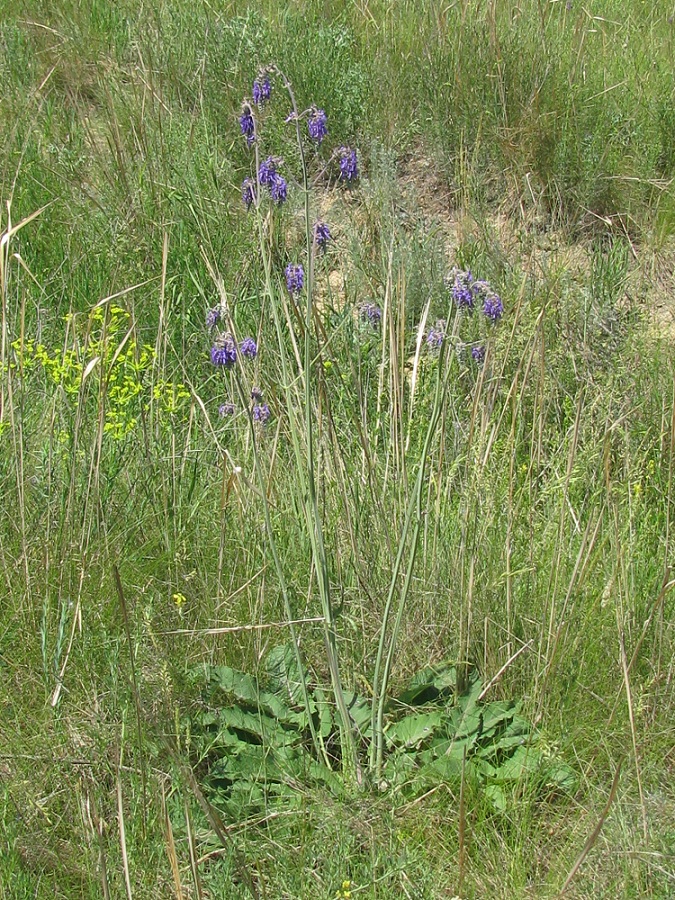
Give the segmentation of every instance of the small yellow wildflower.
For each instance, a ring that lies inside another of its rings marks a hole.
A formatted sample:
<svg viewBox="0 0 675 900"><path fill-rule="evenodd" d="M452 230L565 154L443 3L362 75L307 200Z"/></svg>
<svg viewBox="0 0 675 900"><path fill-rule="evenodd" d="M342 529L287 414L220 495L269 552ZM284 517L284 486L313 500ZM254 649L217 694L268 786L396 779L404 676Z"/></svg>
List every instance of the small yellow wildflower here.
<svg viewBox="0 0 675 900"><path fill-rule="evenodd" d="M181 609L184 603L186 603L186 597L181 593L174 593L172 598L176 606Z"/></svg>

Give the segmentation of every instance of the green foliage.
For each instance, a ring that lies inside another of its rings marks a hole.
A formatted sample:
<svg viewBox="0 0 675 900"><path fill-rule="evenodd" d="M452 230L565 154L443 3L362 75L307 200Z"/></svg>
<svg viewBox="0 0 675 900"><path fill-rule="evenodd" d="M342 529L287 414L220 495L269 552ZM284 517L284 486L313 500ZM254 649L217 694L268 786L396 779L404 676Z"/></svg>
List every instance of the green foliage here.
<svg viewBox="0 0 675 900"><path fill-rule="evenodd" d="M329 790L336 798L345 797L345 783L327 762L338 749L334 709L320 688L312 690L310 707L315 726L330 754L325 761L313 754L294 653L288 644L271 649L263 664L263 674L258 678L224 666L195 669L192 680L205 685L204 709L194 715L186 725L193 751L205 773L212 800L235 820L280 808L294 808L303 803L303 794L311 785ZM413 798L442 782L457 784L464 778L482 785L497 810L505 811L514 791L572 794L578 785L574 771L550 753L541 734L520 713L520 704L512 701L482 701L482 681L472 672L465 689L459 687L456 667L446 664L422 669L388 705L385 729L387 748L381 788L393 788ZM348 695L348 707L360 734L362 755L372 739L369 702L355 693Z"/></svg>

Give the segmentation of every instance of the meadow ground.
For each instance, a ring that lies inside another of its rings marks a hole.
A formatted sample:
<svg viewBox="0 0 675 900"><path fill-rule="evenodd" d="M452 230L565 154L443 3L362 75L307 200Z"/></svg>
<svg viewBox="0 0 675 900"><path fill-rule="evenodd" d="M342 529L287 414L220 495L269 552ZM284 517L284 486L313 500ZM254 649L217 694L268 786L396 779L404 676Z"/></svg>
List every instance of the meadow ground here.
<svg viewBox="0 0 675 900"><path fill-rule="evenodd" d="M1 301L0 374L0 898L554 898L675 897L675 761L673 536L675 236L675 7L637 0L321 2L0 0Z"/></svg>

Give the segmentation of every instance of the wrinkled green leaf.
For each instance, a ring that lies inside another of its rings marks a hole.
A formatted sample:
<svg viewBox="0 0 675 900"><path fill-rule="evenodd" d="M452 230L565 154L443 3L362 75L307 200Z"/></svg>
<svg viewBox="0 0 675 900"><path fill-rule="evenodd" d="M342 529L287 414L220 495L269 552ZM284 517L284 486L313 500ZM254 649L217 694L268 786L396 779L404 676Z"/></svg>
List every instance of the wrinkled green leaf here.
<svg viewBox="0 0 675 900"><path fill-rule="evenodd" d="M450 697L457 686L457 673L455 665L445 664L434 666L429 666L414 675L406 688L396 699L399 703L407 705L417 705L437 700L441 697Z"/></svg>
<svg viewBox="0 0 675 900"><path fill-rule="evenodd" d="M409 715L390 725L385 733L386 738L390 744L402 746L410 748L417 747L431 739L435 731L443 725L446 719L442 711Z"/></svg>

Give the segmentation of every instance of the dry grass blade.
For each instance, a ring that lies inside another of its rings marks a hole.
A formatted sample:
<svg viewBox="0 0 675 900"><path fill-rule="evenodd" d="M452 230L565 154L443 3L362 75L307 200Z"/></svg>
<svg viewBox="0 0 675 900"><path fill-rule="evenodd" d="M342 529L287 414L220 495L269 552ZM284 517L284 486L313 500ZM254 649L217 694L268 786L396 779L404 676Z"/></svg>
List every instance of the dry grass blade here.
<svg viewBox="0 0 675 900"><path fill-rule="evenodd" d="M124 816L121 777L120 768L118 766L116 782L116 790L118 814L118 821L121 850L127 900L133 900L126 842L126 834Z"/></svg>
<svg viewBox="0 0 675 900"><path fill-rule="evenodd" d="M147 797L145 756L143 748L143 738L142 725L141 704L136 673L134 653L127 606L121 580L117 566L113 564L113 575L120 603L129 652L132 681L132 686L136 715L138 735L138 746L140 758L143 801L143 832L145 837L146 825Z"/></svg>
<svg viewBox="0 0 675 900"><path fill-rule="evenodd" d="M172 874L176 896L176 900L184 900L179 866L174 839L172 826L166 803L166 796L164 788L162 786L161 801L166 848Z"/></svg>
<svg viewBox="0 0 675 900"><path fill-rule="evenodd" d="M582 850L569 873L560 891L557 896L557 900L563 897L570 885L596 841L601 831L617 792L622 763L620 762L616 770L613 780L608 799L603 809L597 824L589 836Z"/></svg>

